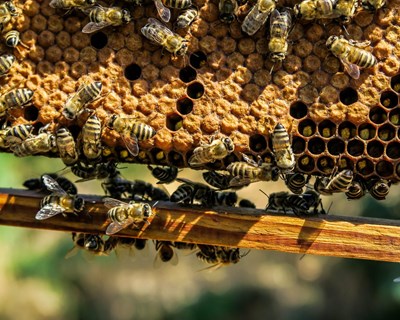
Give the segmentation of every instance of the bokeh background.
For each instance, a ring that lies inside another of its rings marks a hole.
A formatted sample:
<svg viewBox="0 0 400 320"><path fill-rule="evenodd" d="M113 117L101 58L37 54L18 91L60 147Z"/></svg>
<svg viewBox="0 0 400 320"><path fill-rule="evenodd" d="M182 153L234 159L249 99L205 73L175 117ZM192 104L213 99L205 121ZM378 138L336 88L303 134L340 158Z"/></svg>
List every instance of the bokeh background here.
<svg viewBox="0 0 400 320"><path fill-rule="evenodd" d="M65 255L73 246L71 235L67 233L8 227L0 227L0 319L113 319L117 320L134 319L216 319L287 319L291 320L314 319L398 319L400 314L400 285L392 281L400 275L399 264L324 257L253 250L237 264L215 270L204 270L207 266L192 254L179 251L179 264L175 266L166 264L157 269L153 266L155 254L153 244L149 242L146 250L104 257L89 257L81 252L66 260ZM387 201L379 202L367 195L362 200L349 202L343 194L324 199L325 209L332 203L329 214L374 216L391 219L400 219L400 189L393 185ZM47 172L54 172L64 167L60 160L35 157L18 159L11 155L0 154L0 160L3 169L0 178L0 187L21 188L23 181ZM266 193L285 190L283 183L258 183L239 192L239 196L254 201L260 208L265 207L267 199L258 189L263 189ZM140 179L155 183L149 172L144 173L143 166L124 165L123 176L128 179ZM78 184L79 193L102 194L101 181L91 181ZM184 169L179 176L201 181L200 173ZM166 186L171 193L177 184Z"/></svg>

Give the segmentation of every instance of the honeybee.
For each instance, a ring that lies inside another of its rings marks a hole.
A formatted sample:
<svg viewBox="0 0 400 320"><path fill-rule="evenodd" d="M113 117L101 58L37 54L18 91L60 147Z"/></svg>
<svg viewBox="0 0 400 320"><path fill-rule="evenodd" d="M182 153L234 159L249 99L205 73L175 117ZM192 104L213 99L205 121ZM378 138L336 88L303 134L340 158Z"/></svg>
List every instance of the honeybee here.
<svg viewBox="0 0 400 320"><path fill-rule="evenodd" d="M232 23L236 17L235 14L238 8L238 4L236 0L219 0L219 18L221 22L228 23Z"/></svg>
<svg viewBox="0 0 400 320"><path fill-rule="evenodd" d="M328 177L318 177L315 182L314 189L319 193L325 195L330 195L334 193L342 192L346 192L349 188L353 179L353 172L350 170L345 170L340 172L334 176Z"/></svg>
<svg viewBox="0 0 400 320"><path fill-rule="evenodd" d="M143 221L150 223L146 220L153 215L151 206L146 203L136 203L132 201L128 203L123 202L116 199L106 197L103 201L106 207L110 208L108 212L108 217L112 221L108 226L106 230L106 235L111 235L116 233L132 224L139 223Z"/></svg>
<svg viewBox="0 0 400 320"><path fill-rule="evenodd" d="M308 183L311 178L311 176L306 177L305 175L298 173L287 173L284 180L286 185L291 192L295 194L302 194L304 186Z"/></svg>
<svg viewBox="0 0 400 320"><path fill-rule="evenodd" d="M76 93L75 93L68 98L63 108L62 113L66 119L71 120L75 119L76 116L81 113L85 105L95 100L100 96L102 89L102 83L97 81L87 84L85 83L81 84Z"/></svg>
<svg viewBox="0 0 400 320"><path fill-rule="evenodd" d="M270 14L276 7L276 0L258 0L257 2L250 11L245 18L242 24L242 31L250 35L254 35L265 23L267 19Z"/></svg>
<svg viewBox="0 0 400 320"><path fill-rule="evenodd" d="M71 167L71 172L75 175L82 179L80 179L75 182L81 182L88 181L94 179L104 179L108 177L112 172L114 170L115 164L114 162L100 163L93 165L88 165L82 162L78 162Z"/></svg>
<svg viewBox="0 0 400 320"><path fill-rule="evenodd" d="M33 126L29 124L22 124L20 125L12 126L6 130L5 137L6 143L9 145L14 145L18 143L20 143L25 140L29 137L31 136L33 130Z"/></svg>
<svg viewBox="0 0 400 320"><path fill-rule="evenodd" d="M364 9L372 11L377 10L381 8L386 4L386 0L361 0L361 4Z"/></svg>
<svg viewBox="0 0 400 320"><path fill-rule="evenodd" d="M349 200L358 199L364 196L366 192L366 188L364 184L360 181L356 180L353 180L345 193L345 194Z"/></svg>
<svg viewBox="0 0 400 320"><path fill-rule="evenodd" d="M20 39L20 33L16 30L9 30L4 36L5 40L5 44L9 47L16 48L20 54L21 53L21 49L20 51L19 45L27 49L29 49L29 46L23 43Z"/></svg>
<svg viewBox="0 0 400 320"><path fill-rule="evenodd" d="M175 56L180 56L185 55L188 48L187 40L177 34L173 32L164 25L159 21L150 17L147 24L140 30L145 37L161 46Z"/></svg>
<svg viewBox="0 0 400 320"><path fill-rule="evenodd" d="M182 184L178 186L178 188L171 194L170 199L170 201L173 202L178 203L193 204L193 203L195 196L195 187L189 184Z"/></svg>
<svg viewBox="0 0 400 320"><path fill-rule="evenodd" d="M146 124L138 122L133 118L126 117L122 117L117 115L113 115L110 119L107 125L110 129L113 129L119 133L127 149L133 156L137 156L139 154L139 150L138 141L146 140L152 138L157 132L150 126Z"/></svg>
<svg viewBox="0 0 400 320"><path fill-rule="evenodd" d="M102 130L102 126L100 121L96 114L92 114L88 119L85 124L82 128L82 147L83 153L85 157L91 160L97 160L100 158L102 151L101 136Z"/></svg>
<svg viewBox="0 0 400 320"><path fill-rule="evenodd" d="M294 155L290 142L289 135L285 128L282 124L278 123L275 127L272 136L272 146L276 161L277 165L281 170L282 172L286 173L292 171L296 165Z"/></svg>
<svg viewBox="0 0 400 320"><path fill-rule="evenodd" d="M193 154L188 160L189 165L193 167L200 166L207 163L214 162L217 160L221 160L234 151L235 147L233 141L228 137L220 139L215 139L217 140L212 139L210 144L206 144L202 146L195 148Z"/></svg>
<svg viewBox="0 0 400 320"><path fill-rule="evenodd" d="M14 63L16 59L14 55L10 54L5 54L0 56L0 77L1 77L7 74L11 68Z"/></svg>
<svg viewBox="0 0 400 320"><path fill-rule="evenodd" d="M333 18L334 16L334 10L338 1L339 0L305 0L295 5L293 9L295 18L297 19L312 20L316 19Z"/></svg>
<svg viewBox="0 0 400 320"><path fill-rule="evenodd" d="M133 183L130 181L123 178L118 170L112 170L106 179L102 184L102 187L106 195L108 195L113 198L121 199L124 195L125 197L130 191L131 193Z"/></svg>
<svg viewBox="0 0 400 320"><path fill-rule="evenodd" d="M89 15L90 22L82 28L82 33L92 33L108 26L120 26L124 24L128 24L132 18L129 10L118 7L103 7L99 5L84 11Z"/></svg>
<svg viewBox="0 0 400 320"><path fill-rule="evenodd" d="M14 89L0 96L0 117L2 117L6 115L8 109L10 109L23 106L30 102L32 98L34 93L32 90L25 88L21 89Z"/></svg>
<svg viewBox="0 0 400 320"><path fill-rule="evenodd" d="M231 179L231 180L229 185L233 187L246 185L260 181L277 181L279 178L279 169L271 164L262 162L261 157L258 162L258 163L251 159L247 156L243 154L243 158L246 162L234 162L227 166L227 171L235 178Z"/></svg>
<svg viewBox="0 0 400 320"><path fill-rule="evenodd" d="M54 179L47 175L43 175L42 179L47 188L52 194L44 197L41 202L41 208L36 215L36 220L42 220L50 218L56 215L62 213L65 217L65 213L75 213L82 212L85 204L83 199L75 195L70 195L63 189L60 186Z"/></svg>
<svg viewBox="0 0 400 320"><path fill-rule="evenodd" d="M13 146L11 148L15 156L20 157L27 156L40 153L44 153L56 150L56 139L54 135L46 132L42 132L37 135L30 137L20 143Z"/></svg>
<svg viewBox="0 0 400 320"><path fill-rule="evenodd" d="M61 9L70 10L74 8L78 8L81 9L86 8L92 6L96 4L96 0L51 0L49 4L50 7L57 9Z"/></svg>
<svg viewBox="0 0 400 320"><path fill-rule="evenodd" d="M242 255L239 248L233 248L221 246L214 246L208 245L198 244L199 252L196 253L196 257L202 261L212 265L213 268L218 268L222 266L226 266L230 264L235 264L239 262L241 258L247 255L249 251Z"/></svg>
<svg viewBox="0 0 400 320"><path fill-rule="evenodd" d="M294 214L298 216L307 214L310 207L306 200L300 195L292 194L287 193L289 192L277 192L275 193L271 193L268 198L269 198L268 204L265 210L279 210L277 211L283 210L287 214L286 210L290 209Z"/></svg>
<svg viewBox="0 0 400 320"><path fill-rule="evenodd" d="M160 267L162 263L169 263L173 265L177 265L178 263L178 256L176 252L175 251L173 243L169 241L160 241L156 240L155 242L155 246L157 253L155 257L154 263L153 263L155 268L159 268Z"/></svg>
<svg viewBox="0 0 400 320"><path fill-rule="evenodd" d="M256 205L251 201L247 199L243 199L239 201L239 207L247 208L251 208L255 209L256 207Z"/></svg>
<svg viewBox="0 0 400 320"><path fill-rule="evenodd" d="M159 180L156 184L170 183L174 181L177 177L179 171L177 167L173 166L157 166L153 168L152 166L148 165L149 170L150 169L153 176L154 177Z"/></svg>
<svg viewBox="0 0 400 320"><path fill-rule="evenodd" d="M62 176L58 176L58 175L54 173L49 173L51 174L44 174L48 176L49 176L55 180L63 190L65 190L68 194L72 195L76 195L77 193L77 189L75 185L69 180L66 178ZM39 192L42 192L47 191L47 188L43 181L43 176L45 175L42 175L42 176L38 178L34 178L26 180L23 184L23 186L30 190L35 190Z"/></svg>
<svg viewBox="0 0 400 320"><path fill-rule="evenodd" d="M175 28L179 28L181 29L189 27L197 17L198 15L198 11L194 6L183 11L177 18L175 24Z"/></svg>
<svg viewBox="0 0 400 320"><path fill-rule="evenodd" d="M0 31L3 29L4 25L10 21L13 16L19 16L19 13L13 1L6 1L0 5Z"/></svg>
<svg viewBox="0 0 400 320"><path fill-rule="evenodd" d="M233 177L229 174L230 175L224 174L222 174L215 171L207 171L203 173L203 179L210 185L218 189L223 190L232 188L232 186L230 186L230 181L231 181ZM236 188L240 188L243 186L239 186Z"/></svg>
<svg viewBox="0 0 400 320"><path fill-rule="evenodd" d="M369 186L369 192L372 197L378 200L384 200L388 194L390 190L390 182L388 182L382 179L376 179L378 180L373 180L369 183L368 188Z"/></svg>
<svg viewBox="0 0 400 320"><path fill-rule="evenodd" d="M75 164L78 160L78 156L79 157L75 142L73 137L69 130L66 128L60 128L57 130L56 137L56 142L60 157L64 164L68 166Z"/></svg>
<svg viewBox="0 0 400 320"><path fill-rule="evenodd" d="M78 233L72 232L72 239L74 243L74 247L66 254L65 258L67 259L75 255L79 249L84 250L94 255L101 256L108 256L113 248L108 241L104 241L101 235L95 234Z"/></svg>
<svg viewBox="0 0 400 320"><path fill-rule="evenodd" d="M345 69L350 76L355 79L358 79L360 75L360 67L365 68L369 68L375 66L377 62L377 60L371 52L361 49L369 45L369 41L362 42L358 42L354 40L347 40L342 36L331 36L326 40L326 45L331 52L343 63Z"/></svg>
<svg viewBox="0 0 400 320"><path fill-rule="evenodd" d="M158 201L168 201L169 197L167 193L163 190L159 188L155 187L151 184L141 180L133 180L132 182L131 180L131 185L129 193L130 193L129 198L132 199L138 198L140 200L146 200L151 201L149 200Z"/></svg>
<svg viewBox="0 0 400 320"><path fill-rule="evenodd" d="M287 39L292 23L292 19L290 11L288 9L284 9L280 12L276 9L272 11L270 19L270 38L268 46L270 52L269 56L272 62L280 61L284 60L287 54L288 48L288 44Z"/></svg>
<svg viewBox="0 0 400 320"><path fill-rule="evenodd" d="M358 0L337 0L336 4L335 4L333 17L335 18L338 17L344 23L348 23L352 17L353 17L358 6Z"/></svg>

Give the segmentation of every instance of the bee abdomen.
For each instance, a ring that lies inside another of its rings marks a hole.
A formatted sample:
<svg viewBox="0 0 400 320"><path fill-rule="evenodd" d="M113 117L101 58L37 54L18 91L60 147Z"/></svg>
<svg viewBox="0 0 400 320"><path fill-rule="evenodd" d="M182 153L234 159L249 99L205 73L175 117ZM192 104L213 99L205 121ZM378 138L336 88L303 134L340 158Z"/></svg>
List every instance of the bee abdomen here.
<svg viewBox="0 0 400 320"><path fill-rule="evenodd" d="M1 76L7 73L11 68L16 59L15 58L13 55L9 54L5 54L1 56L0 57L0 76Z"/></svg>
<svg viewBox="0 0 400 320"><path fill-rule="evenodd" d="M187 8L192 5L192 0L163 0L163 2L166 7L178 9L183 9Z"/></svg>
<svg viewBox="0 0 400 320"><path fill-rule="evenodd" d="M150 126L146 124L140 123L134 123L132 127L132 133L136 136L138 140L146 140L152 138L156 133L155 129Z"/></svg>
<svg viewBox="0 0 400 320"><path fill-rule="evenodd" d="M27 103L32 99L33 95L34 92L32 90L25 88L21 89L15 89L6 93L2 98L5 102L8 108L13 108L25 105Z"/></svg>

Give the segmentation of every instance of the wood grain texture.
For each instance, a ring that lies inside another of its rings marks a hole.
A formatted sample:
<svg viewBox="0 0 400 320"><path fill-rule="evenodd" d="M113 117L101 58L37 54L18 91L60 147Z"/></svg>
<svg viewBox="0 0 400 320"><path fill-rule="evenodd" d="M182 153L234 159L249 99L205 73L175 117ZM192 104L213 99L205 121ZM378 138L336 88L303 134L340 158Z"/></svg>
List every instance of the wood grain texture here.
<svg viewBox="0 0 400 320"><path fill-rule="evenodd" d="M266 250L276 250L286 252L384 261L400 262L400 221L357 217L323 216L304 218L288 215L266 214L264 210L242 208L216 207L211 209L181 206L166 202L158 202L154 208L155 215L151 220L150 225L142 224L140 229L124 229L118 235L161 240L178 241ZM42 221L34 220L42 195L30 191L14 189L0 189L0 224L5 225L31 228L92 233L104 233L109 222L107 218L107 209L102 203L102 197L83 195L86 202L85 211L78 215L70 215L66 218L60 215Z"/></svg>

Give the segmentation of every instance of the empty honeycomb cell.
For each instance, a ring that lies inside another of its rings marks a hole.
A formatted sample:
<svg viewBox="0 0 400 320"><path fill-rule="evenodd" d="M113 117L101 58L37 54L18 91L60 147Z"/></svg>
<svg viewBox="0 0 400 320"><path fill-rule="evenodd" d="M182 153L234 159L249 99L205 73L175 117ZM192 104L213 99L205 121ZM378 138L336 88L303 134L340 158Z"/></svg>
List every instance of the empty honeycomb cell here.
<svg viewBox="0 0 400 320"><path fill-rule="evenodd" d="M306 104L301 101L296 101L291 104L289 112L292 117L296 119L300 119L306 116L308 111L307 106Z"/></svg>
<svg viewBox="0 0 400 320"><path fill-rule="evenodd" d="M361 139L365 140L369 140L375 137L376 133L376 127L369 123L363 123L365 124L361 124L358 128L358 135Z"/></svg>
<svg viewBox="0 0 400 320"><path fill-rule="evenodd" d="M203 96L205 91L204 86L202 83L198 82L194 82L187 86L187 94L190 98L194 99L198 99L202 97Z"/></svg>
<svg viewBox="0 0 400 320"><path fill-rule="evenodd" d="M176 131L182 128L183 122L183 118L178 114L171 114L166 117L166 127L172 131Z"/></svg>
<svg viewBox="0 0 400 320"><path fill-rule="evenodd" d="M355 157L362 155L364 152L365 147L365 143L363 141L356 139L352 139L354 140L350 140L347 144L347 153Z"/></svg>
<svg viewBox="0 0 400 320"><path fill-rule="evenodd" d="M322 173L326 174L330 174L333 170L335 166L336 162L334 159L334 158L327 156L321 156L323 157L319 157L317 161L317 167Z"/></svg>
<svg viewBox="0 0 400 320"><path fill-rule="evenodd" d="M372 141L370 141L367 145L367 151L368 155L374 158L378 158L382 156L384 152L384 145L380 142L376 140Z"/></svg>
<svg viewBox="0 0 400 320"><path fill-rule="evenodd" d="M311 156L307 155L303 155L299 157L297 164L298 168L302 171L307 172L305 173L310 173L314 170L315 166L315 162L313 158Z"/></svg>
<svg viewBox="0 0 400 320"><path fill-rule="evenodd" d="M373 173L374 171L374 165L372 161L368 159L363 158L363 159L358 160L356 164L356 169L358 173L364 176L367 176Z"/></svg>
<svg viewBox="0 0 400 320"><path fill-rule="evenodd" d="M308 143L308 150L312 153L316 155L318 155L324 152L325 150L325 143L322 138L316 137L311 139L310 139Z"/></svg>
<svg viewBox="0 0 400 320"><path fill-rule="evenodd" d="M348 140L352 138L356 135L356 126L352 123L348 121L345 121L341 123L338 128L338 133L341 138L345 140Z"/></svg>
<svg viewBox="0 0 400 320"><path fill-rule="evenodd" d="M174 151L170 151L167 156L168 161L170 165L174 166L181 167L185 165L185 163L183 155L179 153Z"/></svg>
<svg viewBox="0 0 400 320"><path fill-rule="evenodd" d="M390 124L386 124L384 125L379 127L378 130L378 136L381 140L386 141L392 140L395 137L396 133L396 129Z"/></svg>
<svg viewBox="0 0 400 320"><path fill-rule="evenodd" d="M266 150L267 146L267 142L264 136L259 134L255 134L255 135L250 136L249 141L249 146L251 151L258 153L260 153Z"/></svg>
<svg viewBox="0 0 400 320"><path fill-rule="evenodd" d="M394 108L396 109L391 110L389 114L389 120L392 124L397 125L400 123L400 109L398 108Z"/></svg>
<svg viewBox="0 0 400 320"><path fill-rule="evenodd" d="M231 153L222 160L225 167L226 167L230 164L234 162L241 161L241 159L239 159L237 155L233 153Z"/></svg>
<svg viewBox="0 0 400 320"><path fill-rule="evenodd" d="M138 65L134 63L129 65L124 69L124 74L125 78L131 81L133 81L139 79L141 75L142 71L141 67Z"/></svg>
<svg viewBox="0 0 400 320"><path fill-rule="evenodd" d="M189 66L186 67L181 69L179 73L179 77L183 82L188 83L196 79L197 75L197 73L195 69Z"/></svg>
<svg viewBox="0 0 400 320"><path fill-rule="evenodd" d="M379 161L376 165L376 173L382 177L388 177L392 175L394 169L393 164L388 161L381 160L383 161Z"/></svg>
<svg viewBox="0 0 400 320"><path fill-rule="evenodd" d="M301 154L305 151L306 145L306 141L302 138L298 136L294 136L292 139L292 149L295 154Z"/></svg>
<svg viewBox="0 0 400 320"><path fill-rule="evenodd" d="M400 74L397 75L391 78L391 80L390 85L393 90L398 93L400 93Z"/></svg>
<svg viewBox="0 0 400 320"><path fill-rule="evenodd" d="M336 132L336 126L332 121L328 120L325 120L318 124L318 130L321 136L325 138L329 138L335 134Z"/></svg>
<svg viewBox="0 0 400 320"><path fill-rule="evenodd" d="M376 124L380 124L386 121L387 117L387 115L386 111L382 108L378 106L371 108L369 115L370 120Z"/></svg>
<svg viewBox="0 0 400 320"><path fill-rule="evenodd" d="M25 106L24 113L24 118L29 121L36 121L39 115L39 111L34 105L30 105L26 107Z"/></svg>
<svg viewBox="0 0 400 320"><path fill-rule="evenodd" d="M301 121L298 126L298 132L305 137L309 137L315 134L316 130L316 124L310 119L305 119Z"/></svg>
<svg viewBox="0 0 400 320"><path fill-rule="evenodd" d="M329 140L327 145L328 151L331 155L336 156L342 154L345 150L345 145L344 141L339 138L334 138L330 140Z"/></svg>
<svg viewBox="0 0 400 320"><path fill-rule="evenodd" d="M394 142L390 142L386 147L386 154L389 158L394 159L399 159L400 157L400 143L396 141L392 141Z"/></svg>
<svg viewBox="0 0 400 320"><path fill-rule="evenodd" d="M348 87L343 90L340 93L339 97L341 102L346 105L350 105L358 101L358 94L356 90L350 87Z"/></svg>
<svg viewBox="0 0 400 320"><path fill-rule="evenodd" d="M192 100L186 97L180 98L182 99L177 100L177 110L180 114L185 115L191 113L193 109L193 105L194 105Z"/></svg>
<svg viewBox="0 0 400 320"><path fill-rule="evenodd" d="M393 108L397 106L398 104L398 95L394 92L390 90L388 91L386 91L381 94L380 101L383 106L387 108Z"/></svg>

